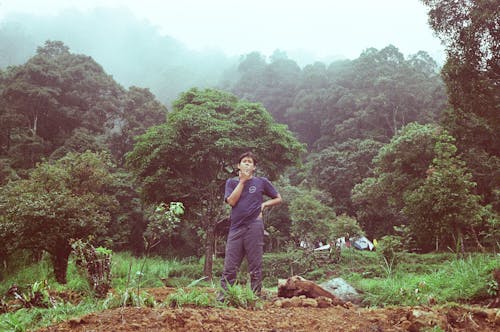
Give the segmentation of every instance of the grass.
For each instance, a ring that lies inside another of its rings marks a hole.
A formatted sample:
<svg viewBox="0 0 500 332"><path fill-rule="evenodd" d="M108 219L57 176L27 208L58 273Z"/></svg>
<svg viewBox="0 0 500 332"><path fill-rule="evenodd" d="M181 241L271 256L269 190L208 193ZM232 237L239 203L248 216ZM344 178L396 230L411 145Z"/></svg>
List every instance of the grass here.
<svg viewBox="0 0 500 332"><path fill-rule="evenodd" d="M437 264L429 264L429 267L423 266L413 267L410 271L406 270L406 265L398 264L392 274L385 278L376 278L368 279L353 275L349 279L356 287L365 293L364 303L374 306L395 305L414 305L438 303L471 301L483 298L488 296L488 285L492 277L490 272L495 268L500 267L500 261L497 255L473 255L463 259L454 259Z"/></svg>
<svg viewBox="0 0 500 332"><path fill-rule="evenodd" d="M227 290L223 291L224 295L224 304L232 307L251 308L261 308L262 304L258 296L254 294L250 287L247 285L240 285L236 283L232 285L227 284Z"/></svg>
<svg viewBox="0 0 500 332"><path fill-rule="evenodd" d="M145 288L162 287L167 279L169 284L178 288L166 301L169 305L178 307L187 306L207 307L211 306L257 308L262 304L247 285L235 285L227 289L224 304L215 302L214 286L201 278L203 269L203 260L198 258L165 260L159 257L137 258L128 253L114 253L112 262L113 294L104 299L93 298L85 277L81 276L72 260L68 264L67 285L61 285L55 282L49 257L44 256L39 263L23 264L17 260L15 270L8 274L3 273L0 282L0 291L2 295L15 283L22 288L37 281L46 280L50 289L60 291L77 292L83 295L83 300L77 304L59 303L53 308L44 309L40 308L24 309L0 315L0 331L21 331L35 329L90 313L124 305L145 306L156 306L157 304L144 290ZM279 277L288 277L292 268L295 272L306 271L302 276L320 282L333 277L341 277L363 292L365 304L370 306L407 305L469 301L487 296L495 286L491 274L492 269L500 267L500 255L473 254L463 259L457 259L455 255L447 253L427 254L402 254L391 268L390 274L384 266L381 256L374 252L364 252L353 250L347 250L343 252L339 263L309 264L307 256L301 265L302 253L292 253L295 257L290 257L284 253L266 254L264 258L264 284L267 289L275 289ZM214 279L216 284L222 269L222 260L218 259L214 263ZM237 280L245 280L246 276L242 273ZM24 262L30 261L25 257Z"/></svg>
<svg viewBox="0 0 500 332"><path fill-rule="evenodd" d="M171 294L167 297L166 302L169 306L176 307L192 306L199 307L213 307L217 305L214 296L209 294L205 289L197 288L186 289L184 288L179 288L176 292Z"/></svg>
<svg viewBox="0 0 500 332"><path fill-rule="evenodd" d="M21 309L17 311L6 313L0 316L0 331L25 331L51 325L67 320L85 315L92 312L102 310L102 306L98 303L91 299L87 299L87 300L77 305L65 304L58 305L54 308L45 309L41 308Z"/></svg>

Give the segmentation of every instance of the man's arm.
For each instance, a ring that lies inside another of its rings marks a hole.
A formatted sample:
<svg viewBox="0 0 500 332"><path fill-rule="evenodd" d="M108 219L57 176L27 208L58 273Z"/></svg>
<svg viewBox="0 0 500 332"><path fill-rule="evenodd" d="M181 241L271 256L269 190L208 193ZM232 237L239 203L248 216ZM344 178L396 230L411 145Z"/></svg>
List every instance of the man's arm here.
<svg viewBox="0 0 500 332"><path fill-rule="evenodd" d="M241 179L231 194L227 197L226 202L232 207L234 207L238 201L240 197L244 187L244 182L242 182Z"/></svg>
<svg viewBox="0 0 500 332"><path fill-rule="evenodd" d="M266 208L268 208L279 204L282 203L282 199L279 193L278 193L277 197L274 198L266 201L262 203L262 210L264 210Z"/></svg>
<svg viewBox="0 0 500 332"><path fill-rule="evenodd" d="M239 181L237 185L231 194L226 198L226 202L232 207L234 207L239 200L244 187L244 183L249 179L250 179L251 175L243 172L240 172L239 177Z"/></svg>

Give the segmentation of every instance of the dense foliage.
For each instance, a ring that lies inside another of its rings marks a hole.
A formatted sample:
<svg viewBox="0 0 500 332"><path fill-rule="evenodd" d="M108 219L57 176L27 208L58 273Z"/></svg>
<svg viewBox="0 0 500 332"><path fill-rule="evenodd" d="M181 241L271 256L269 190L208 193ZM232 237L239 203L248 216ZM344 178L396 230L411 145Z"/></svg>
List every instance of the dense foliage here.
<svg viewBox="0 0 500 332"><path fill-rule="evenodd" d="M500 28L498 4L493 0L473 1L421 0L429 9L429 23L446 46L448 58L441 74L447 86L450 108L446 113L445 126L456 139L458 148L477 185L477 190L485 204L492 204L496 212L500 212L500 194L498 189L500 185L500 118L499 114L500 96L499 76L500 70Z"/></svg>
<svg viewBox="0 0 500 332"><path fill-rule="evenodd" d="M150 128L145 134L139 137L134 148L127 156L128 165L136 172L143 185L143 198L149 202L166 202L176 200L181 201L187 208L187 213L205 238L206 275L211 277L211 264L215 226L218 220L222 219L224 211L222 206L225 182L235 167L238 155L250 149L260 156L266 156L258 163L260 171L275 180L285 167L295 164L304 148L283 125L275 123L269 113L259 104L242 101L228 93L211 89L202 90L192 89L180 96L164 124Z"/></svg>
<svg viewBox="0 0 500 332"><path fill-rule="evenodd" d="M463 245L463 237L466 232L470 240L478 241L478 229L485 230L484 235L494 231L494 216L484 207L480 206L480 197L474 193L475 184L461 159L456 156L457 149L451 136L439 126L411 124L407 126L385 146L380 150L374 161L374 177L365 178L361 184L356 185L353 191L353 198L358 210L358 214L361 223L370 235L378 237L393 232L394 226L408 225L419 249L429 250L441 246L455 248L455 244Z"/></svg>
<svg viewBox="0 0 500 332"><path fill-rule="evenodd" d="M36 168L31 171L28 178L11 181L0 190L0 237L4 246L12 251L18 249L31 249L37 252L46 251L51 255L53 261L54 273L58 282L65 283L68 258L71 252L70 239L82 239L95 234L104 233L112 211L118 204L110 190L113 179L110 170L111 165L109 158L105 154L99 153L86 152L82 154L70 153L57 161L40 163Z"/></svg>

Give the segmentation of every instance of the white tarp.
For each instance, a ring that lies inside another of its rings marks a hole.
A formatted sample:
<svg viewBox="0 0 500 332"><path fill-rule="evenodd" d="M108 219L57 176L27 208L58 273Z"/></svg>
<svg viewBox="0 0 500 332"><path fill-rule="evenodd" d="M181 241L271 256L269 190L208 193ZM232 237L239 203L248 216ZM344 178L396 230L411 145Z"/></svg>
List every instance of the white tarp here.
<svg viewBox="0 0 500 332"><path fill-rule="evenodd" d="M352 240L352 244L356 249L363 250L373 250L374 246L372 242L365 237L363 237L365 236L353 239Z"/></svg>

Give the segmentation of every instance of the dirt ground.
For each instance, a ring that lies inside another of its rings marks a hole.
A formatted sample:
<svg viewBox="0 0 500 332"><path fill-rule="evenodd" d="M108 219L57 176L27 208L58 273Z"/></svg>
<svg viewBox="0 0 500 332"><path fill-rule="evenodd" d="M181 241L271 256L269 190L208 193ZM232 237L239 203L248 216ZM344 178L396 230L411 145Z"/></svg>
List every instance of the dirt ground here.
<svg viewBox="0 0 500 332"><path fill-rule="evenodd" d="M130 307L114 309L91 314L39 330L40 331L209 331L361 331L365 332L392 331L440 331L437 327L445 331L500 331L500 310L477 306L433 307L397 307L372 309L359 307L349 304L342 306L330 304L326 299L307 299L302 297L289 299L271 298L265 301L262 309L249 310L245 309L199 308L136 308ZM173 289L166 288L148 289L147 291L161 302Z"/></svg>

